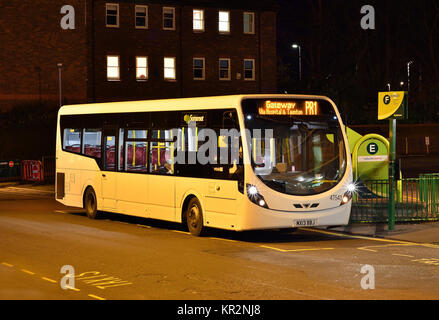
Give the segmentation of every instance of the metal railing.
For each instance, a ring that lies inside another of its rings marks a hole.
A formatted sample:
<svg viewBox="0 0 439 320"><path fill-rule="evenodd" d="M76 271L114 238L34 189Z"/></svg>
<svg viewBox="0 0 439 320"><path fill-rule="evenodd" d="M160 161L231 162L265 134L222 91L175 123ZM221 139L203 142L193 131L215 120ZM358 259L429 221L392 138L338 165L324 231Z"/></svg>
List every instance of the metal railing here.
<svg viewBox="0 0 439 320"><path fill-rule="evenodd" d="M403 179L397 181L395 199L395 222L435 221L439 221L439 174L433 174L429 175L422 175L416 179ZM358 181L357 192L354 196L350 222L352 223L371 223L388 222L389 210L389 180L376 180L372 181Z"/></svg>

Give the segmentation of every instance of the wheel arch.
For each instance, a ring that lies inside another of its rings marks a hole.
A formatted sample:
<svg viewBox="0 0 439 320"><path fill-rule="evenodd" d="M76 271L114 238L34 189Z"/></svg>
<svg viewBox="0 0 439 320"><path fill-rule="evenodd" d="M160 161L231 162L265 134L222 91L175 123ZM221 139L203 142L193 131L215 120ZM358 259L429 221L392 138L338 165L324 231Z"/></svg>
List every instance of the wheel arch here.
<svg viewBox="0 0 439 320"><path fill-rule="evenodd" d="M197 198L201 205L203 211L204 213L204 204L202 196L197 192L193 190L188 190L181 199L180 204L180 212L179 219L180 217L180 222L183 223L185 222L185 218L184 216L187 209L189 203L192 198Z"/></svg>

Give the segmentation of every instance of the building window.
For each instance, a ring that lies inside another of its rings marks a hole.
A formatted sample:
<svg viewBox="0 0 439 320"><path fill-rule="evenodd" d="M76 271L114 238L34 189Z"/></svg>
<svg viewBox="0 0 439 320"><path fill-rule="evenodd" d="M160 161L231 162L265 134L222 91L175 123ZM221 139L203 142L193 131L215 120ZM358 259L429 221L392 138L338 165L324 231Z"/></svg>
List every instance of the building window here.
<svg viewBox="0 0 439 320"><path fill-rule="evenodd" d="M226 58L222 58L220 59L219 60L219 79L222 80L230 80L231 78L230 73L231 75L230 68L230 59Z"/></svg>
<svg viewBox="0 0 439 320"><path fill-rule="evenodd" d="M107 80L120 80L120 60L119 56L107 56Z"/></svg>
<svg viewBox="0 0 439 320"><path fill-rule="evenodd" d="M228 11L219 11L219 15L218 16L219 20L218 29L220 33L229 33L230 31L230 12Z"/></svg>
<svg viewBox="0 0 439 320"><path fill-rule="evenodd" d="M171 7L164 7L163 10L163 29L166 30L175 30L175 8Z"/></svg>
<svg viewBox="0 0 439 320"><path fill-rule="evenodd" d="M255 60L253 59L245 59L244 62L244 80L255 80Z"/></svg>
<svg viewBox="0 0 439 320"><path fill-rule="evenodd" d="M205 80L205 58L193 58L193 79L196 80Z"/></svg>
<svg viewBox="0 0 439 320"><path fill-rule="evenodd" d="M252 12L244 12L243 17L243 22L244 24L243 29L245 34L254 34L255 32L254 17L254 13Z"/></svg>
<svg viewBox="0 0 439 320"><path fill-rule="evenodd" d="M164 60L164 79L169 80L175 80L176 78L176 66L175 68L176 62L176 58L174 57L165 57Z"/></svg>
<svg viewBox="0 0 439 320"><path fill-rule="evenodd" d="M148 27L148 8L147 6L137 5L135 7L135 24L136 28L141 29L147 29Z"/></svg>
<svg viewBox="0 0 439 320"><path fill-rule="evenodd" d="M201 32L199 31L204 31L204 10L196 9L194 9L193 12L193 30L196 31Z"/></svg>
<svg viewBox="0 0 439 320"><path fill-rule="evenodd" d="M119 5L117 4L107 3L106 6L106 26L109 27L119 27Z"/></svg>
<svg viewBox="0 0 439 320"><path fill-rule="evenodd" d="M146 57L138 57L140 56L136 57L136 79L140 81L149 79L148 78L148 58Z"/></svg>

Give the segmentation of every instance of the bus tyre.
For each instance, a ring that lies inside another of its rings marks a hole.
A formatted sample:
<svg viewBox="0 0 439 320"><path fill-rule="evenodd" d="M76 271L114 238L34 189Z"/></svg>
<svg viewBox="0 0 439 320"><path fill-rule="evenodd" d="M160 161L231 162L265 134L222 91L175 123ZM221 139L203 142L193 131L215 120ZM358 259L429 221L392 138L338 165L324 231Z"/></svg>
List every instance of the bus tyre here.
<svg viewBox="0 0 439 320"><path fill-rule="evenodd" d="M198 199L196 198L192 198L189 203L188 206L186 213L186 221L188 229L191 234L195 236L201 236L203 233L205 229L203 223L204 223L201 205Z"/></svg>
<svg viewBox="0 0 439 320"><path fill-rule="evenodd" d="M91 219L96 219L98 215L97 206L97 200L95 192L94 192L93 188L88 188L86 191L84 198L84 207L86 211L87 216Z"/></svg>

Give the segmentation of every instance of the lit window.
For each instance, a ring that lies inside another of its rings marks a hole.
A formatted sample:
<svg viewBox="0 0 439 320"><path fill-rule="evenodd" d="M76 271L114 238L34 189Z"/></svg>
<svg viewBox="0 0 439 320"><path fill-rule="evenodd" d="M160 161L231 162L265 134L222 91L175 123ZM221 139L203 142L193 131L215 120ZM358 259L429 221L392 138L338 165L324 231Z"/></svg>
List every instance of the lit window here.
<svg viewBox="0 0 439 320"><path fill-rule="evenodd" d="M193 30L196 31L204 31L204 10L194 9L193 12Z"/></svg>
<svg viewBox="0 0 439 320"><path fill-rule="evenodd" d="M64 150L76 153L80 153L81 151L81 129L66 128L65 130L64 128L63 141L63 148Z"/></svg>
<svg viewBox="0 0 439 320"><path fill-rule="evenodd" d="M148 58L146 57L136 57L136 79L139 80L147 80L148 78Z"/></svg>
<svg viewBox="0 0 439 320"><path fill-rule="evenodd" d="M203 58L194 58L193 61L193 76L194 80L204 80L205 78L205 59Z"/></svg>
<svg viewBox="0 0 439 320"><path fill-rule="evenodd" d="M243 20L244 26L243 26L245 35L246 34L254 34L255 30L254 29L254 13L252 12L244 12L243 16Z"/></svg>
<svg viewBox="0 0 439 320"><path fill-rule="evenodd" d="M219 11L219 23L218 28L219 32L225 33L229 33L230 31L230 12L228 11Z"/></svg>
<svg viewBox="0 0 439 320"><path fill-rule="evenodd" d="M101 129L83 129L83 139L82 152L84 155L93 156L91 157L101 158L101 139L102 133Z"/></svg>
<svg viewBox="0 0 439 320"><path fill-rule="evenodd" d="M148 27L148 7L146 6L135 5L135 24L136 28L143 29L149 28Z"/></svg>
<svg viewBox="0 0 439 320"><path fill-rule="evenodd" d="M164 78L168 80L175 80L176 78L175 62L176 58L172 57L165 57L164 60Z"/></svg>
<svg viewBox="0 0 439 320"><path fill-rule="evenodd" d="M117 4L106 3L106 26L109 27L119 27L119 5Z"/></svg>
<svg viewBox="0 0 439 320"><path fill-rule="evenodd" d="M244 62L244 80L255 80L255 66L254 59L245 59Z"/></svg>
<svg viewBox="0 0 439 320"><path fill-rule="evenodd" d="M120 78L120 73L119 56L107 56L107 80L119 80Z"/></svg>
<svg viewBox="0 0 439 320"><path fill-rule="evenodd" d="M219 79L222 80L229 80L231 79L230 74L230 59L226 58L224 59L219 59Z"/></svg>
<svg viewBox="0 0 439 320"><path fill-rule="evenodd" d="M175 8L171 7L164 7L163 10L163 29L166 30L175 30Z"/></svg>

